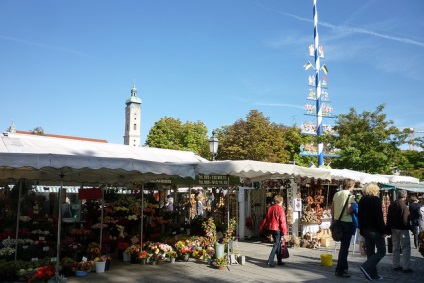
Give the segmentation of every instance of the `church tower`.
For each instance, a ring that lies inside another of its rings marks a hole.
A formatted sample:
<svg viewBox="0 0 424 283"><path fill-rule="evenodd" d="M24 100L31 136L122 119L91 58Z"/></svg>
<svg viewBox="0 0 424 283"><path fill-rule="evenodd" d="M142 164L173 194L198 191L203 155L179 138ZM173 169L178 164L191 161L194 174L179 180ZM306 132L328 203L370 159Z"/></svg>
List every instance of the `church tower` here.
<svg viewBox="0 0 424 283"><path fill-rule="evenodd" d="M125 111L125 127L124 144L132 146L140 146L141 115L141 106L142 102L140 98L137 97L137 90L134 82L131 92L131 96L125 102L126 106Z"/></svg>

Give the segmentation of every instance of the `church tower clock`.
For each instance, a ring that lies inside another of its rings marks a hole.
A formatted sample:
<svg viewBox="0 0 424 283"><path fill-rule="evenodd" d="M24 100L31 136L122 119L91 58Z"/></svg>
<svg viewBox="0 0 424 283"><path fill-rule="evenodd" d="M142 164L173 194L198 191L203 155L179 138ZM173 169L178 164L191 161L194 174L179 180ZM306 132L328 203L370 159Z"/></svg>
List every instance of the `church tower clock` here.
<svg viewBox="0 0 424 283"><path fill-rule="evenodd" d="M141 107L142 101L137 95L137 90L134 82L131 92L131 96L125 102L126 106L125 111L125 125L124 144L132 146L140 146L141 115Z"/></svg>

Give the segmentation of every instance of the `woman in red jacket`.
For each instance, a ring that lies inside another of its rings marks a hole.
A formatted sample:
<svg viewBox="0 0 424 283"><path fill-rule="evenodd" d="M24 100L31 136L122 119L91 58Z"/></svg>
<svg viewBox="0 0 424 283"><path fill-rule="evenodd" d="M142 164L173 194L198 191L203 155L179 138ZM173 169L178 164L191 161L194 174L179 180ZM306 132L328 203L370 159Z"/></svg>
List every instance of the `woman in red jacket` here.
<svg viewBox="0 0 424 283"><path fill-rule="evenodd" d="M283 197L280 195L276 195L273 200L275 204L269 207L265 218L260 226L261 232L264 228L269 230L272 235L274 240L273 247L270 254L267 264L270 267L275 267L274 262L275 255L277 255L277 259L278 265L282 265L286 264L282 262L281 251L281 237L288 234L288 227L285 212L282 206L283 201Z"/></svg>

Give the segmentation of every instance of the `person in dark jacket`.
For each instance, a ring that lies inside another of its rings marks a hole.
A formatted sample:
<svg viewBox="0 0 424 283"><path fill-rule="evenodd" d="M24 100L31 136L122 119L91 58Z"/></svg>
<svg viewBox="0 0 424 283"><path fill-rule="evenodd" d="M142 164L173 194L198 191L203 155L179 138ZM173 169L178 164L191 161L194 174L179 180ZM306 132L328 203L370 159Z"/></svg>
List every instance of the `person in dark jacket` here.
<svg viewBox="0 0 424 283"><path fill-rule="evenodd" d="M379 197L378 198L380 187L374 183L368 183L363 191L364 195L359 202L358 207L358 220L360 233L365 240L367 260L361 265L360 269L368 280L380 280L383 278L377 274L377 265L386 254L386 246L385 241L386 233L386 227L384 221L382 207L382 203ZM374 252L376 248L378 252Z"/></svg>
<svg viewBox="0 0 424 283"><path fill-rule="evenodd" d="M412 231L414 235L414 245L416 249L418 247L419 239L418 240L419 227L420 209L422 205L418 202L418 198L414 195L409 198L411 202L409 206L410 216L410 222L412 227Z"/></svg>
<svg viewBox="0 0 424 283"><path fill-rule="evenodd" d="M274 240L272 249L268 259L267 264L270 267L275 267L274 262L275 255L277 255L277 259L278 265L283 265L286 263L282 262L281 249L281 237L287 235L288 235L288 227L285 212L282 206L283 201L283 197L280 195L275 195L273 201L274 199L274 205L270 206L268 209L266 217L263 220L260 226L260 230L261 232L264 228L270 231L272 235Z"/></svg>
<svg viewBox="0 0 424 283"><path fill-rule="evenodd" d="M409 232L411 228L409 221L410 212L405 202L406 200L407 194L406 190L400 190L397 194L397 200L391 203L388 210L387 221L388 226L391 230L392 241L393 247L393 271L402 271L402 269L404 273L410 273L414 271L410 267L410 261L411 249L410 236ZM402 250L402 263L400 256L400 250Z"/></svg>

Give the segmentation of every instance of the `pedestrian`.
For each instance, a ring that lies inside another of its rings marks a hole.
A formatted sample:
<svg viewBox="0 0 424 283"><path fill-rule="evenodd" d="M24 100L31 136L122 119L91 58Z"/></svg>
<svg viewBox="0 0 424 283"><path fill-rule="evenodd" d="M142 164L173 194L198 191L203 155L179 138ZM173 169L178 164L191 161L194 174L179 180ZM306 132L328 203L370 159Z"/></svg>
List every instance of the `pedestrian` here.
<svg viewBox="0 0 424 283"><path fill-rule="evenodd" d="M386 247L385 238L387 235L387 230L383 216L382 203L379 197L380 187L375 183L368 183L363 191L364 195L359 202L358 214L358 218L360 234L364 237L365 241L367 260L361 265L360 269L368 280L382 280L383 278L377 274L377 266L380 261L386 254ZM376 248L378 252L375 252Z"/></svg>
<svg viewBox="0 0 424 283"><path fill-rule="evenodd" d="M418 239L419 227L420 209L422 205L418 201L418 197L414 195L409 198L411 202L409 206L410 216L410 222L414 236L414 244L415 248L418 248L418 244L419 240Z"/></svg>
<svg viewBox="0 0 424 283"><path fill-rule="evenodd" d="M418 223L419 223L419 228L420 232L424 230L424 196L422 196L420 197L421 201L420 215Z"/></svg>
<svg viewBox="0 0 424 283"><path fill-rule="evenodd" d="M409 221L410 212L405 202L406 202L407 193L406 190L399 190L397 194L397 199L390 204L388 211L388 217L387 222L391 232L393 248L393 256L392 260L393 264L393 271L402 271L402 269L404 273L410 273L414 271L410 267L410 261L411 249L410 236L409 232L411 228ZM402 250L402 262L400 255L400 250Z"/></svg>
<svg viewBox="0 0 424 283"><path fill-rule="evenodd" d="M343 234L340 246L335 274L335 276L339 277L348 278L352 276L348 272L348 263L347 259L349 251L349 248L352 236L355 232L355 228L352 222L352 218L351 213L352 211L351 204L355 201L353 197L351 197L351 192L353 189L356 181L349 179L345 179L343 182L343 190L341 190L334 195L332 205L332 212L335 219L340 220L342 227ZM336 218L340 216L340 219Z"/></svg>
<svg viewBox="0 0 424 283"><path fill-rule="evenodd" d="M286 263L282 262L281 249L281 240L282 236L288 235L288 227L286 219L286 215L283 206L283 197L279 194L274 196L273 200L274 204L268 208L266 216L263 220L260 226L260 231L263 231L265 229L269 230L273 238L273 246L268 259L267 264L270 267L275 267L274 263L275 255L277 255L277 265L283 265Z"/></svg>
<svg viewBox="0 0 424 283"><path fill-rule="evenodd" d="M199 217L203 217L204 213L204 206L203 202L204 198L202 194L199 194L196 198L196 216Z"/></svg>

